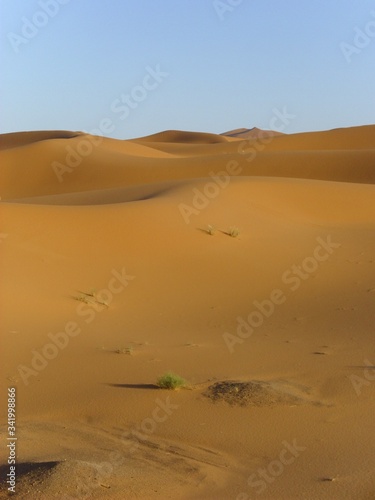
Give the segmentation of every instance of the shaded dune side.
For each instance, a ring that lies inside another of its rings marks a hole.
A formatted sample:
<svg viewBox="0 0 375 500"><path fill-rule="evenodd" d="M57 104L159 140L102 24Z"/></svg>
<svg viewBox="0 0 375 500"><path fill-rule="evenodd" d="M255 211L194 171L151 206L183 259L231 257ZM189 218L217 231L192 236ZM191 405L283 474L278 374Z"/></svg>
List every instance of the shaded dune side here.
<svg viewBox="0 0 375 500"><path fill-rule="evenodd" d="M21 198L17 199L17 204L57 205L66 206L84 206L114 204L137 202L149 200L158 197L183 185L188 184L193 181L183 181L179 182L173 181L148 184L105 189L100 189L88 191L54 194L42 196L35 196L28 198Z"/></svg>
<svg viewBox="0 0 375 500"><path fill-rule="evenodd" d="M239 139L256 139L264 137L268 138L269 137L273 137L285 135L283 133L271 130L264 130L254 127L250 129L242 128L233 130L222 133L221 135L227 137Z"/></svg>
<svg viewBox="0 0 375 500"><path fill-rule="evenodd" d="M147 142L162 142L202 144L212 144L219 143L228 142L227 138L220 135L210 133L198 132L183 131L175 130L168 130L162 132L139 138L138 141Z"/></svg>
<svg viewBox="0 0 375 500"><path fill-rule="evenodd" d="M0 134L0 151L6 149L10 148L21 147L36 142L49 140L54 139L67 139L83 135L82 132L60 131L27 131L25 132L20 132L4 134Z"/></svg>
<svg viewBox="0 0 375 500"><path fill-rule="evenodd" d="M285 178L247 177L240 177L232 180L229 186L218 197L219 202L225 204L234 199L239 206L248 206L252 214L261 215L266 220L272 219L280 222L327 225L346 225L375 223L374 186L366 184L357 184ZM180 217L180 203L191 206L196 188L203 193L207 179L193 179L185 181L161 183L131 187L47 196L22 199L17 203L2 203L3 209L9 212L16 207L26 213L33 205L43 209L42 205L48 205L51 210L52 206L69 207L69 211L79 206L91 208L97 211L105 209L104 204L108 210L125 209L125 205L132 205L133 209L138 211L150 209L150 203L161 202L171 207L171 212Z"/></svg>

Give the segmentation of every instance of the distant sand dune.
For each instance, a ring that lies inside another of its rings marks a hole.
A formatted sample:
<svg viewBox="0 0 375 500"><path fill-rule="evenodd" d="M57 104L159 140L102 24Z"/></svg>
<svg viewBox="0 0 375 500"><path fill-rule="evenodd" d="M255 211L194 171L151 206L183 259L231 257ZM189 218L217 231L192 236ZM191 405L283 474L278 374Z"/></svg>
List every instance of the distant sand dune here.
<svg viewBox="0 0 375 500"><path fill-rule="evenodd" d="M272 138L267 145L254 139L228 142L223 136L173 131L158 134L137 140L124 141L63 132L52 132L8 134L0 138L3 148L0 153L2 196L3 200L90 190L106 189L158 182L208 177L213 173L226 170L229 162L235 160L241 176L285 177L360 183L375 183L375 149L373 145L375 126L369 126L306 134L283 135ZM23 147L16 147L17 139Z"/></svg>
<svg viewBox="0 0 375 500"><path fill-rule="evenodd" d="M267 138L284 135L280 132L269 130L263 130L256 127L250 129L243 128L237 129L223 133L221 135L232 138L249 140L247 139L257 139L262 138L269 139Z"/></svg>
<svg viewBox="0 0 375 500"><path fill-rule="evenodd" d="M67 139L72 138L83 134L80 132L56 131L33 131L31 132L20 132L5 134L0 134L0 150L16 147L21 147L30 144L34 142L44 141L54 139Z"/></svg>
<svg viewBox="0 0 375 500"><path fill-rule="evenodd" d="M228 142L227 138L223 137L220 135L208 133L201 133L185 131L173 130L166 131L144 137L138 139L138 141L149 142L156 142L179 143L202 144L212 144Z"/></svg>

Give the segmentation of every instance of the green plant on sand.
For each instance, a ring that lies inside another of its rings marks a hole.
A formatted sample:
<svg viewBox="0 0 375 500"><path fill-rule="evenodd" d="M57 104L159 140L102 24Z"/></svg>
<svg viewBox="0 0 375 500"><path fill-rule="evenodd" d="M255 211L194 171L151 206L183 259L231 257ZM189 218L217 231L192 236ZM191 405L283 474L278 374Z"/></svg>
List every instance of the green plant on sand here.
<svg viewBox="0 0 375 500"><path fill-rule="evenodd" d="M160 388L165 389L175 390L186 386L186 381L181 377L171 372L167 372L167 373L159 377L157 381L157 384Z"/></svg>

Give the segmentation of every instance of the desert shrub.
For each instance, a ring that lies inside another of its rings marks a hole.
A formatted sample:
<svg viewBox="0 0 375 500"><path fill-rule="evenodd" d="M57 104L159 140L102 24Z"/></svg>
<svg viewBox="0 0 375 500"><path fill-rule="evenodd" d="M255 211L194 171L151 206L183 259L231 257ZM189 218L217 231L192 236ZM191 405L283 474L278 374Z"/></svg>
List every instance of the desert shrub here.
<svg viewBox="0 0 375 500"><path fill-rule="evenodd" d="M181 377L171 372L169 372L159 377L157 381L157 384L160 388L165 389L175 390L183 387L186 385L186 381Z"/></svg>

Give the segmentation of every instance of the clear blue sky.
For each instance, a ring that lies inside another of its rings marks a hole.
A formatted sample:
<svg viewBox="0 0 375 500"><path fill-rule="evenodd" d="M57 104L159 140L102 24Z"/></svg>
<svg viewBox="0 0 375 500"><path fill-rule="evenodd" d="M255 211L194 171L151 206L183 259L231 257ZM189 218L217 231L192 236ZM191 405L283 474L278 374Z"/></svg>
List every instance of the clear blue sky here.
<svg viewBox="0 0 375 500"><path fill-rule="evenodd" d="M242 127L268 128L276 107L296 116L284 131L288 133L375 123L375 0L193 0L0 0L1 28L0 133L24 130L64 129L91 131L104 123L110 137L131 138L169 129L221 132ZM359 39L356 27L370 33ZM162 74L146 78L151 69ZM342 42L347 43L345 57Z"/></svg>

